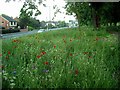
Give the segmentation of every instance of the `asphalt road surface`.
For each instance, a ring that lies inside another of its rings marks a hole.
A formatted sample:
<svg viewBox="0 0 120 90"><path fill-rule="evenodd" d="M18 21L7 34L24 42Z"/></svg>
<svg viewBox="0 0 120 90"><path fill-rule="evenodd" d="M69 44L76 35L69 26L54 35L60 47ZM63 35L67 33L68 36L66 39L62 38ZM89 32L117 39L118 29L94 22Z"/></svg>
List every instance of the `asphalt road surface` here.
<svg viewBox="0 0 120 90"><path fill-rule="evenodd" d="M3 34L0 35L0 38L4 39L8 39L15 38L28 35L33 34L44 32L49 31L55 30L59 30L64 29L69 27L62 27L64 28L60 28L48 29L49 30L44 29L36 30L25 32L19 32L15 33Z"/></svg>

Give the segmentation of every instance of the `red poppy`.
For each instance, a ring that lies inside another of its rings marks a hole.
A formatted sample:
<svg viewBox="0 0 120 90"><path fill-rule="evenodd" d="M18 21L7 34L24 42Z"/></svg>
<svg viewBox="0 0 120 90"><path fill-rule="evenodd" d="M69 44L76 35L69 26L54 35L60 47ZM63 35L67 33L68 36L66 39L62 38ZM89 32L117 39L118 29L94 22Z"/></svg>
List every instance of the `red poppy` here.
<svg viewBox="0 0 120 90"><path fill-rule="evenodd" d="M72 40L73 39L70 39L70 43Z"/></svg>
<svg viewBox="0 0 120 90"><path fill-rule="evenodd" d="M54 45L54 48L56 48L56 45Z"/></svg>
<svg viewBox="0 0 120 90"><path fill-rule="evenodd" d="M42 56L38 55L37 58L40 58Z"/></svg>
<svg viewBox="0 0 120 90"><path fill-rule="evenodd" d="M92 58L92 56L88 56L88 58Z"/></svg>
<svg viewBox="0 0 120 90"><path fill-rule="evenodd" d="M70 56L72 56L72 53L70 53Z"/></svg>
<svg viewBox="0 0 120 90"><path fill-rule="evenodd" d="M1 57L3 55L1 54L0 54Z"/></svg>
<svg viewBox="0 0 120 90"><path fill-rule="evenodd" d="M10 50L9 52L8 50L8 54L11 54Z"/></svg>
<svg viewBox="0 0 120 90"><path fill-rule="evenodd" d="M97 37L96 40L97 41L100 39Z"/></svg>
<svg viewBox="0 0 120 90"><path fill-rule="evenodd" d="M18 42L18 40L13 40L13 42Z"/></svg>
<svg viewBox="0 0 120 90"><path fill-rule="evenodd" d="M65 39L64 42L65 43L66 43Z"/></svg>
<svg viewBox="0 0 120 90"><path fill-rule="evenodd" d="M78 76L78 72L79 73L77 69L75 71L76 76L77 74Z"/></svg>
<svg viewBox="0 0 120 90"><path fill-rule="evenodd" d="M84 52L84 54L88 54L88 52Z"/></svg>
<svg viewBox="0 0 120 90"><path fill-rule="evenodd" d="M46 65L50 64L48 62L44 62L45 66Z"/></svg>
<svg viewBox="0 0 120 90"><path fill-rule="evenodd" d="M16 42L16 40L13 40L13 42Z"/></svg>
<svg viewBox="0 0 120 90"><path fill-rule="evenodd" d="M40 53L43 55L47 53L45 52Z"/></svg>
<svg viewBox="0 0 120 90"><path fill-rule="evenodd" d="M8 55L7 57L6 55L6 59L9 59Z"/></svg>

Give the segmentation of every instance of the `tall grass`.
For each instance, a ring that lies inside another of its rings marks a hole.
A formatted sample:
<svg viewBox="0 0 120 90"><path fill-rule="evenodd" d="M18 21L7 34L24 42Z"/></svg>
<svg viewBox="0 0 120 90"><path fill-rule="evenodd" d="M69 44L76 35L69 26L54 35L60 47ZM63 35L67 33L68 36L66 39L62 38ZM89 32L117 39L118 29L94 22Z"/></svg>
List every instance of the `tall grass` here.
<svg viewBox="0 0 120 90"><path fill-rule="evenodd" d="M67 29L55 31L46 32L27 36L14 39L7 40L3 40L2 49L2 64L3 71L2 69L3 77L3 87L12 88L114 88L118 87L118 80L115 73L120 64L118 56L119 50L118 52L117 40L114 36L108 33L104 30L96 31L92 31L92 28L84 27L79 31L79 30L75 28L71 29Z"/></svg>

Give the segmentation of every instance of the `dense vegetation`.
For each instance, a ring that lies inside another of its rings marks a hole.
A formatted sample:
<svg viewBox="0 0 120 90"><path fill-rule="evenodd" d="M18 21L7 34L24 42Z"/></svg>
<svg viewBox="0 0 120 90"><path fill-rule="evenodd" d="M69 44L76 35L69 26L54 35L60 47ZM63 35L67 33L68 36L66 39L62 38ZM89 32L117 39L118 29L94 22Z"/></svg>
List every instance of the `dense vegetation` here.
<svg viewBox="0 0 120 90"><path fill-rule="evenodd" d="M113 34L107 33L103 28L99 31L92 31L92 28L88 27L82 27L81 32L77 29L69 29L54 31L46 32L27 36L19 38L6 40L3 40L2 45L2 66L3 80L2 85L3 83L3 88L114 88L118 87L119 77L118 70L120 63L118 55L119 52L117 39Z"/></svg>
<svg viewBox="0 0 120 90"><path fill-rule="evenodd" d="M111 2L111 3L84 2L67 2L66 9L68 14L74 14L79 24L79 28L66 29L62 30L45 32L13 39L3 39L2 46L2 54L0 54L0 57L2 57L2 80L3 88L118 88L120 83L120 61L119 57L120 53L120 42L118 38L111 31L120 31L119 21L120 23L120 3L115 3ZM34 8L37 11L36 5L32 4L31 1L24 1L26 2L21 10L20 19L24 22L22 26L30 26L34 26L33 22L31 25L28 21L34 21L32 17ZM39 9L36 15L40 14ZM23 8L28 7L27 10ZM30 8L31 12L28 12ZM87 25L84 28L83 25ZM40 0L42 4L42 1ZM37 0L32 0L35 1ZM108 32L105 31L110 31Z"/></svg>
<svg viewBox="0 0 120 90"><path fill-rule="evenodd" d="M20 29L4 29L0 30L0 31L2 34L13 33L20 32Z"/></svg>
<svg viewBox="0 0 120 90"><path fill-rule="evenodd" d="M116 26L119 21L120 23L120 2L69 2L65 5L67 6L65 7L68 13L68 14L73 15L71 14L75 14L76 17L78 21L79 25L79 28L81 24L88 25L92 25L96 28L100 27L102 25L108 25L109 22L111 26L112 24L112 23Z"/></svg>

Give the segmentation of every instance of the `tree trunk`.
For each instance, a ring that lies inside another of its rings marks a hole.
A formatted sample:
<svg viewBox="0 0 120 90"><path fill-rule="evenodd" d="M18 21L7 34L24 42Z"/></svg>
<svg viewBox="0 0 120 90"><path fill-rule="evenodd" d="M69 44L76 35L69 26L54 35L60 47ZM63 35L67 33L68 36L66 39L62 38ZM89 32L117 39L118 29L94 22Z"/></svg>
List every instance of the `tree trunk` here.
<svg viewBox="0 0 120 90"><path fill-rule="evenodd" d="M95 29L96 25L95 22L96 24L95 20L95 16L96 14L94 9L92 7L92 15L93 25Z"/></svg>
<svg viewBox="0 0 120 90"><path fill-rule="evenodd" d="M96 29L100 27L99 19L99 15L97 15L97 13L93 8L92 10L92 15L94 28Z"/></svg>
<svg viewBox="0 0 120 90"><path fill-rule="evenodd" d="M96 28L99 28L100 26L99 19L99 15L96 15Z"/></svg>

